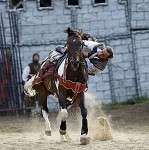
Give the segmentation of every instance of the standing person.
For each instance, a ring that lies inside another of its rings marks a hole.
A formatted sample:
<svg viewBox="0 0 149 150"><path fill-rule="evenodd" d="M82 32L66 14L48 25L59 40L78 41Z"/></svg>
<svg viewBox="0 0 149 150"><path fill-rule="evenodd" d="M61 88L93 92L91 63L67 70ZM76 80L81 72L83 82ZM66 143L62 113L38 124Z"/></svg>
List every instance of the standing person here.
<svg viewBox="0 0 149 150"><path fill-rule="evenodd" d="M39 59L40 58L38 53L34 53L32 59L32 63L28 64L24 69L22 74L22 78L24 82L27 82L32 76L36 74L38 69L39 69L40 66Z"/></svg>
<svg viewBox="0 0 149 150"><path fill-rule="evenodd" d="M24 83L28 81L33 75L35 75L40 67L40 65L39 61L40 57L38 53L34 53L32 58L32 62L25 67L22 74L22 78ZM36 107L36 101L37 99L39 103L39 96L37 93L34 97L30 97L26 96L25 104L27 109L27 111L26 109L27 115L31 115L31 109Z"/></svg>

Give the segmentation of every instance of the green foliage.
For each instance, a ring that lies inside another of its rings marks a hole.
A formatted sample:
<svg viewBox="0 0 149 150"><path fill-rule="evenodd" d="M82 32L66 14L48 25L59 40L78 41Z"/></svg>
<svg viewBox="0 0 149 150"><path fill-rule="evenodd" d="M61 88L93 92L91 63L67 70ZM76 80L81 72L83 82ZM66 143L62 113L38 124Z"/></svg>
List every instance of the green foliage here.
<svg viewBox="0 0 149 150"><path fill-rule="evenodd" d="M138 97L140 98L132 99L128 99L127 101L121 102L118 103L118 102L110 104L103 104L103 108L111 108L115 109L124 107L128 105L132 105L142 103L149 103L149 98L145 97Z"/></svg>

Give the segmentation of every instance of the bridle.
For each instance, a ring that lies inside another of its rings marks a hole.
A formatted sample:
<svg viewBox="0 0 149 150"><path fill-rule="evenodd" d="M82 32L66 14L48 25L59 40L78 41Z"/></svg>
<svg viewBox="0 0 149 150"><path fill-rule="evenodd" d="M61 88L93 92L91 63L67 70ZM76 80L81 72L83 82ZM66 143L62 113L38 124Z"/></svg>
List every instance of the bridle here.
<svg viewBox="0 0 149 150"><path fill-rule="evenodd" d="M72 64L71 65L73 69L73 70L77 70L78 66L79 68L80 63L82 63L83 59L82 51L83 47L83 42L82 40L80 36L78 35L71 35L73 36L68 36L67 46L68 50L68 57L67 55L68 59L68 64ZM81 39L80 41L78 41L76 40L79 38ZM73 39L70 39L71 38ZM69 41L70 40L72 41Z"/></svg>

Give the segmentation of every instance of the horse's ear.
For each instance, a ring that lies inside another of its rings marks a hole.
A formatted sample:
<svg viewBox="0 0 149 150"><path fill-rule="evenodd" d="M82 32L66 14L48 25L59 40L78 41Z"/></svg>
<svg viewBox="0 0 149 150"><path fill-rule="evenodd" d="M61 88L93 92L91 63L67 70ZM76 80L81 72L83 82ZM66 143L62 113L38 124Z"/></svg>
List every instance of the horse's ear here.
<svg viewBox="0 0 149 150"><path fill-rule="evenodd" d="M83 35L83 31L84 30L80 29L79 34L82 38Z"/></svg>
<svg viewBox="0 0 149 150"><path fill-rule="evenodd" d="M84 34L82 29L77 29L76 31L78 35L82 37L83 35Z"/></svg>
<svg viewBox="0 0 149 150"><path fill-rule="evenodd" d="M69 27L65 30L63 31L68 34L69 36L71 31L70 27Z"/></svg>

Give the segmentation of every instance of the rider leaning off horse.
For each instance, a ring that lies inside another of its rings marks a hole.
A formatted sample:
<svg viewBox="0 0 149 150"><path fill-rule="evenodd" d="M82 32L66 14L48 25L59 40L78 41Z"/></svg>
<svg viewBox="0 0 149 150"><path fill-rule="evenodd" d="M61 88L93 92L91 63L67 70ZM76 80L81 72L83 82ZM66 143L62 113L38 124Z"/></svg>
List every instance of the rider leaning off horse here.
<svg viewBox="0 0 149 150"><path fill-rule="evenodd" d="M104 70L106 66L109 59L112 58L113 58L114 52L113 54L113 49L111 47L107 46L106 47L103 43L99 43L95 41L91 40L83 40L84 44L83 49L83 56L85 59L87 64L88 72L89 75L95 75L100 72ZM61 45L56 47L56 51L60 53L65 53L66 50L67 52L67 48L63 46L62 47Z"/></svg>

